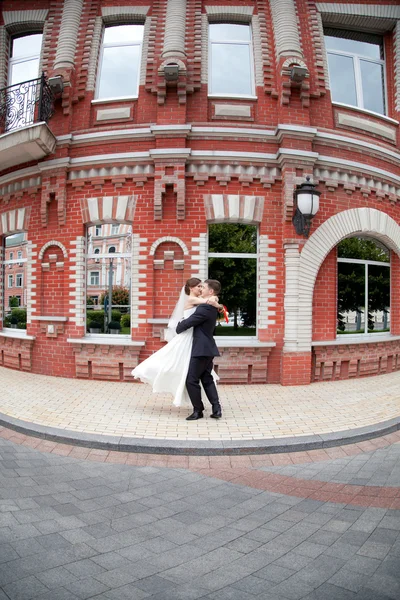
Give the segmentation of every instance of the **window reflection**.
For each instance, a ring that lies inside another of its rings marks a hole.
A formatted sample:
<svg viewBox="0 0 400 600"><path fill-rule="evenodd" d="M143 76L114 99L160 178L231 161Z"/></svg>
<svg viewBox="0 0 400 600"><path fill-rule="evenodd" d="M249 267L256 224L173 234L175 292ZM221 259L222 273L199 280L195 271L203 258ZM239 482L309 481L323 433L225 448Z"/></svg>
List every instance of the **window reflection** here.
<svg viewBox="0 0 400 600"><path fill-rule="evenodd" d="M130 334L131 266L131 244L132 230L131 226L124 224L119 225L118 230L114 224L103 224L100 231L99 226L88 227L87 238L88 251L87 256L87 329L89 333L104 334Z"/></svg>
<svg viewBox="0 0 400 600"><path fill-rule="evenodd" d="M26 329L27 313L26 314L27 298L27 278L26 274L27 260L27 236L25 232L22 232L5 237L4 246L3 277L4 284L3 295L3 312L4 316L3 327L17 329Z"/></svg>
<svg viewBox="0 0 400 600"><path fill-rule="evenodd" d="M247 96L254 94L253 60L251 38L251 30L249 25L222 23L220 24L210 24L209 28L210 44L209 56L210 60L209 69L209 90L211 94Z"/></svg>

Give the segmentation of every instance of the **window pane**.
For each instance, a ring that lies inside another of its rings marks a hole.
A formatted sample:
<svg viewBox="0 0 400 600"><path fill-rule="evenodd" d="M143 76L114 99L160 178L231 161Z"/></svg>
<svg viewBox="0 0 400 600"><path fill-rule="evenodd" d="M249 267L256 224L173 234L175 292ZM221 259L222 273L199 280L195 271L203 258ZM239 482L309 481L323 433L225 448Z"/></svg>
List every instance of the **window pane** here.
<svg viewBox="0 0 400 600"><path fill-rule="evenodd" d="M364 333L365 292L365 265L338 262L338 333L350 332L355 333Z"/></svg>
<svg viewBox="0 0 400 600"><path fill-rule="evenodd" d="M326 35L324 39L327 50L337 50L370 58L380 60L382 57L381 43L376 43L343 38L344 37ZM351 31L348 35L352 35Z"/></svg>
<svg viewBox="0 0 400 600"><path fill-rule="evenodd" d="M38 78L39 76L39 59L34 59L21 62L10 64L10 78L9 85L12 85Z"/></svg>
<svg viewBox="0 0 400 600"><path fill-rule="evenodd" d="M257 230L256 226L237 223L222 223L218 224L211 224L209 227L209 253L252 253L257 254Z"/></svg>
<svg viewBox="0 0 400 600"><path fill-rule="evenodd" d="M12 58L21 57L26 57L34 55L40 55L42 42L42 34L34 34L12 39L12 49L11 54Z"/></svg>
<svg viewBox="0 0 400 600"><path fill-rule="evenodd" d="M386 266L368 265L368 305L369 309L368 324L368 330L371 332L378 332L384 330L390 330L390 268Z"/></svg>
<svg viewBox="0 0 400 600"><path fill-rule="evenodd" d="M334 101L356 106L357 102L356 88L353 61L353 58L332 54L328 54L329 77L331 89L332 99Z"/></svg>
<svg viewBox="0 0 400 600"><path fill-rule="evenodd" d="M254 92L252 88L251 66L250 49L249 45L219 44L213 42L211 54L211 94L219 94L250 95Z"/></svg>
<svg viewBox="0 0 400 600"><path fill-rule="evenodd" d="M4 305L4 316L3 327L19 329L26 329L26 312L27 290L26 286L27 244L26 233L18 233L6 237L4 250L3 277L4 287L3 291ZM18 256L20 263L12 262L14 256Z"/></svg>
<svg viewBox="0 0 400 600"><path fill-rule="evenodd" d="M362 79L363 98L364 108L381 114L385 114L384 97L384 82L383 65L361 60L360 63Z"/></svg>
<svg viewBox="0 0 400 600"><path fill-rule="evenodd" d="M130 226L120 224L119 229L119 239L117 244L111 245L111 235L104 235L100 240L96 234L99 226L88 227L87 284L87 330L91 333L110 333L115 332L129 335L130 331L131 266L131 241L132 231ZM103 233L112 229L107 224L103 229ZM115 252L109 252L110 248L115 248ZM93 246L93 238L95 238L96 247ZM109 300L111 296L111 307Z"/></svg>
<svg viewBox="0 0 400 600"><path fill-rule="evenodd" d="M374 241L376 240L357 237L344 239L338 246L338 258L351 258L360 260L364 260L384 262L390 262L390 254L388 249L384 245Z"/></svg>
<svg viewBox="0 0 400 600"><path fill-rule="evenodd" d="M250 32L250 25L240 24L219 23L217 24L210 24L209 28L210 38L211 40L222 41L250 41L251 37Z"/></svg>
<svg viewBox="0 0 400 600"><path fill-rule="evenodd" d="M229 312L229 323L222 322L216 328L215 335L225 335L256 336L256 299L257 263L256 259L238 258L210 258L208 277L211 279L216 279L221 282L222 290L220 296L220 300L227 308Z"/></svg>
<svg viewBox="0 0 400 600"><path fill-rule="evenodd" d="M137 42L141 42L143 38L143 31L144 29L143 25L121 25L123 26L107 27L104 32L104 44L115 43Z"/></svg>
<svg viewBox="0 0 400 600"><path fill-rule="evenodd" d="M98 97L101 98L127 96L136 96L138 88L138 81L139 63L141 50L140 46L130 46L126 47L122 46L111 48L104 48L100 78L100 83Z"/></svg>

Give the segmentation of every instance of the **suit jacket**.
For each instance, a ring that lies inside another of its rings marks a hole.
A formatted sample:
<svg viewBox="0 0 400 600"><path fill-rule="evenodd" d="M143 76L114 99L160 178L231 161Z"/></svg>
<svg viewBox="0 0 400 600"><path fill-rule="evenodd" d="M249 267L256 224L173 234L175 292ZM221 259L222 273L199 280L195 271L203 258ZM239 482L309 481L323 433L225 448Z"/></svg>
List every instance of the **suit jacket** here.
<svg viewBox="0 0 400 600"><path fill-rule="evenodd" d="M213 337L218 311L214 306L206 304L200 304L192 315L178 323L176 330L178 334L192 327L194 328L193 332L192 357L201 357L205 356L209 357L220 356L219 352Z"/></svg>

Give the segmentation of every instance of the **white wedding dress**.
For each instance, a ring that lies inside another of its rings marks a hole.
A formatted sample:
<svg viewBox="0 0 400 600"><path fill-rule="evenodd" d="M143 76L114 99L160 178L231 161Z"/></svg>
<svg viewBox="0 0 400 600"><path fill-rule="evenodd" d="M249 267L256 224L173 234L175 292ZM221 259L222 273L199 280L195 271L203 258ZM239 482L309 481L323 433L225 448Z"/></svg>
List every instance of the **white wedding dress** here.
<svg viewBox="0 0 400 600"><path fill-rule="evenodd" d="M190 400L186 390L186 380L191 354L193 334L193 328L191 328L172 338L166 345L142 362L132 371L132 375L143 382L152 385L153 392L158 393L171 393L174 397L173 403L176 407L185 404L190 405ZM195 311L196 307L184 311L184 318L188 318Z"/></svg>

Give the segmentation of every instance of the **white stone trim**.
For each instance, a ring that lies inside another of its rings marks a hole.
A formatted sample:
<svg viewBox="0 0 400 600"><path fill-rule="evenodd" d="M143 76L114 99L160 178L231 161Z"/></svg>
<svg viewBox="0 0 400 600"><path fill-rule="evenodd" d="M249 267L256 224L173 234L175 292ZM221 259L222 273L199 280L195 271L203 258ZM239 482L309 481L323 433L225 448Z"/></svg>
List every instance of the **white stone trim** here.
<svg viewBox="0 0 400 600"><path fill-rule="evenodd" d="M204 233L200 233L200 235L191 239L191 277L197 277L203 280L207 279L208 275L208 232Z"/></svg>
<svg viewBox="0 0 400 600"><path fill-rule="evenodd" d="M0 319L2 322L4 314L3 312L4 308L3 296L4 292L4 284L3 280L4 276L4 267L3 263L4 257L4 239L3 242L0 246L0 263L1 267L0 274Z"/></svg>
<svg viewBox="0 0 400 600"><path fill-rule="evenodd" d="M299 28L294 0L270 0L270 5L272 16L277 57L292 55L299 57L303 56L300 39Z"/></svg>
<svg viewBox="0 0 400 600"><path fill-rule="evenodd" d="M87 293L86 284L86 240L84 236L80 236L71 241L70 260L72 264L70 271L69 290L70 288L69 297L69 320L77 326L85 327L86 323L86 297Z"/></svg>
<svg viewBox="0 0 400 600"><path fill-rule="evenodd" d="M276 323L276 283L273 282L276 280L276 240L272 240L266 235L260 235L258 243L258 263L257 267L258 281L257 310L258 315L257 324L258 329L267 329L268 326Z"/></svg>
<svg viewBox="0 0 400 600"><path fill-rule="evenodd" d="M186 55L185 50L186 14L186 0L167 0L164 36L164 43L162 55L163 59L177 56L184 59Z"/></svg>
<svg viewBox="0 0 400 600"><path fill-rule="evenodd" d="M345 127L349 127L374 134L385 138L394 143L396 143L397 136L397 132L395 127L382 124L382 123L363 118L355 115L353 113L336 111L337 124Z"/></svg>
<svg viewBox="0 0 400 600"><path fill-rule="evenodd" d="M397 22L394 32L394 65L395 93L395 108L397 112L400 112L400 18Z"/></svg>
<svg viewBox="0 0 400 600"><path fill-rule="evenodd" d="M160 244L167 242L172 242L178 244L182 249L184 253L184 255L188 255L189 251L186 245L183 241L176 237L170 236L166 236L161 238L160 238L153 243L150 250L149 254L150 256L154 256L157 248Z"/></svg>
<svg viewBox="0 0 400 600"><path fill-rule="evenodd" d="M131 330L136 329L142 324L146 324L147 286L146 263L148 250L147 249L147 238L141 238L139 234L132 234L132 249L131 272Z"/></svg>
<svg viewBox="0 0 400 600"><path fill-rule="evenodd" d="M94 91L95 89L102 35L104 25L116 25L125 23L140 24L144 24L144 36L143 36L139 84L143 86L145 82L147 63L147 58L151 18L145 18L150 8L147 6L122 6L118 7L102 7L101 12L103 16L96 17L91 46L90 51L86 89L88 91Z"/></svg>
<svg viewBox="0 0 400 600"><path fill-rule="evenodd" d="M387 213L366 207L343 211L333 216L323 223L312 235L304 246L299 258L293 255L289 265L287 253L286 270L285 317L285 341L284 352L310 352L312 343L312 306L315 281L321 265L331 250L342 240L355 234L368 234L381 241L400 256L400 227Z"/></svg>
<svg viewBox="0 0 400 600"><path fill-rule="evenodd" d="M253 15L251 25L252 25L253 41L254 63L255 81L255 85L260 87L264 85L264 81L263 66L264 62L263 58L263 54L266 54L268 57L269 49L268 39L261 39L261 35L259 17L258 15Z"/></svg>
<svg viewBox="0 0 400 600"><path fill-rule="evenodd" d="M27 299L26 303L27 313L27 322L28 324L32 323L33 315L37 309L36 305L37 303L37 279L36 272L37 274L36 260L37 255L36 248L38 247L28 240L27 245L27 252L26 275Z"/></svg>
<svg viewBox="0 0 400 600"><path fill-rule="evenodd" d="M48 9L27 9L29 10L9 11L3 11L2 14L5 26L9 26L18 23L29 23L27 24L36 23L43 24L47 17L48 13Z"/></svg>
<svg viewBox="0 0 400 600"><path fill-rule="evenodd" d="M380 3L374 4L355 4L348 2L333 3L327 2L317 2L316 6L319 12L323 14L348 16L373 17L380 19L385 19L392 20L400 19L400 6L385 4L384 0ZM346 21L350 26L350 21Z"/></svg>
<svg viewBox="0 0 400 600"><path fill-rule="evenodd" d="M75 54L83 4L83 0L64 0L64 2L61 23L57 45L56 56L54 65L54 69L61 68L70 68L74 66L75 60Z"/></svg>
<svg viewBox="0 0 400 600"><path fill-rule="evenodd" d="M205 6L206 13L208 16L209 23L210 22L220 19L234 21L244 23L250 23L254 10L254 8L250 6L234 6L228 5L222 6L219 5L215 6Z"/></svg>
<svg viewBox="0 0 400 600"><path fill-rule="evenodd" d="M60 248L62 250L64 258L67 259L68 257L68 253L64 245L60 242L56 240L50 240L44 244L39 252L38 260L42 260L44 255L44 254L47 249L48 248L52 246L56 246Z"/></svg>

